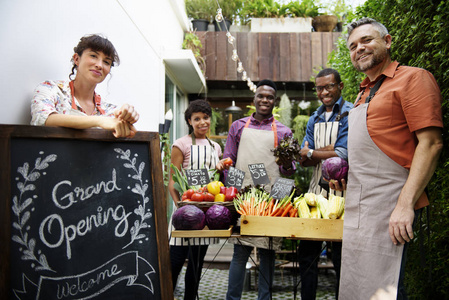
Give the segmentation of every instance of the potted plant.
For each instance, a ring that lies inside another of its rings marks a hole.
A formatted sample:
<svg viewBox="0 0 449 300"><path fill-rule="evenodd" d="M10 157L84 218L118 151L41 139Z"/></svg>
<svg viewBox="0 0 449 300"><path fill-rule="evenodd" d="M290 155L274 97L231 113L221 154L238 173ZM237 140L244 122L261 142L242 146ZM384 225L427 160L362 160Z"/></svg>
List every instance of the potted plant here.
<svg viewBox="0 0 449 300"><path fill-rule="evenodd" d="M251 19L251 31L256 32L310 32L312 27L312 17L318 15L318 10L320 7L315 4L313 0L291 1L289 3L281 4L272 0L251 0L246 2L245 2L241 13L246 17Z"/></svg>
<svg viewBox="0 0 449 300"><path fill-rule="evenodd" d="M200 39L198 37L195 33L195 31L191 32L186 32L184 38L184 40L182 46L183 49L188 49L192 50L193 53L200 68L204 75L206 66L205 64L205 60L203 56L201 54L201 50L203 46Z"/></svg>
<svg viewBox="0 0 449 300"><path fill-rule="evenodd" d="M312 22L313 28L314 26L315 31L330 32L337 28L337 31L341 31L344 19L348 12L352 10L351 6L346 4L344 0L337 0L324 7L323 6L324 13L316 16Z"/></svg>
<svg viewBox="0 0 449 300"><path fill-rule="evenodd" d="M187 16L192 19L193 29L199 31L207 31L209 23L214 15L214 9L212 0L185 0L185 4Z"/></svg>
<svg viewBox="0 0 449 300"><path fill-rule="evenodd" d="M353 8L350 4L346 4L345 0L337 0L328 5L328 10L329 14L337 16L338 21L336 29L336 31L342 31L343 24L345 19L349 12L352 12Z"/></svg>

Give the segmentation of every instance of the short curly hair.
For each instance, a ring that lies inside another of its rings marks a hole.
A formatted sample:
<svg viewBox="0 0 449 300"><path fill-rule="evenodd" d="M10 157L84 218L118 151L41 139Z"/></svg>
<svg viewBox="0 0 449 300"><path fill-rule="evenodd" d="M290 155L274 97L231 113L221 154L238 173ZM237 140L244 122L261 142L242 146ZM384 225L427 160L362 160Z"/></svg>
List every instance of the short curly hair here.
<svg viewBox="0 0 449 300"><path fill-rule="evenodd" d="M193 129L189 122L193 113L201 112L204 113L210 117L212 116L212 109L208 101L207 101L203 99L198 99L191 102L190 103L184 114L186 123L189 127L189 131L190 133Z"/></svg>

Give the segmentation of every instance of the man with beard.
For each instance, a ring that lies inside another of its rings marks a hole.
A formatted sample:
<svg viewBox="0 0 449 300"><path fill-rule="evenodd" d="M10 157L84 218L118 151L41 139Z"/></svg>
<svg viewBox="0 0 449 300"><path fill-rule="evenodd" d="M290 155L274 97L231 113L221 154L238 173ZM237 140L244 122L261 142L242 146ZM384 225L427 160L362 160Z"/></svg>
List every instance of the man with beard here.
<svg viewBox="0 0 449 300"><path fill-rule="evenodd" d="M441 103L442 99L439 88L432 74L423 69L400 65L389 56L392 40L385 26L372 19L364 18L349 24L347 44L354 67L368 76L360 84L361 91L349 116L348 152L349 170L345 211L340 289L339 299L367 299L386 290L393 291L388 299L407 299L403 283L404 270L407 244L414 238L412 226L421 209L430 203L424 190L435 170L442 147L442 118Z"/></svg>
<svg viewBox="0 0 449 300"><path fill-rule="evenodd" d="M300 153L301 157L300 164L305 167L314 166L313 175L311 179L308 192L310 193L327 195L327 191L319 185L322 174L322 161L331 157L337 157L347 160L348 112L353 106L353 104L344 100L341 96L341 92L344 86L339 73L333 69L328 68L322 70L317 74L315 82L317 95L322 104L311 116L308 122L306 132ZM301 240L299 247L299 270L301 278L301 299L306 300L314 300L316 297L316 293L318 282L318 258L321 252L322 241L315 241ZM338 283L340 276L341 242L332 242L332 260L334 264L337 279L336 290L337 300L338 298ZM331 191L339 196L344 196L339 192Z"/></svg>

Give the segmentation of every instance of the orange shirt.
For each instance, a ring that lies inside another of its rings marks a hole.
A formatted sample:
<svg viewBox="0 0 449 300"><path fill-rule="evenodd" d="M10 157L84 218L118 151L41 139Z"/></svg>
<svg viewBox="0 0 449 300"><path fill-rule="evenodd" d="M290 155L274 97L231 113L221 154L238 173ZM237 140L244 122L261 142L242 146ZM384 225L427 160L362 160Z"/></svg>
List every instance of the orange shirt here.
<svg viewBox="0 0 449 300"><path fill-rule="evenodd" d="M369 134L373 141L386 155L405 168L410 169L411 164L418 141L415 134L417 130L429 127L443 127L441 103L442 99L438 84L431 73L423 69L405 66L400 66L395 60L383 72L386 78L370 103L367 112L367 126ZM356 106L364 102L369 93L369 89L373 87L380 77L371 82L367 77L361 84L361 88L366 88ZM414 208L419 208L428 204L427 196L422 195Z"/></svg>

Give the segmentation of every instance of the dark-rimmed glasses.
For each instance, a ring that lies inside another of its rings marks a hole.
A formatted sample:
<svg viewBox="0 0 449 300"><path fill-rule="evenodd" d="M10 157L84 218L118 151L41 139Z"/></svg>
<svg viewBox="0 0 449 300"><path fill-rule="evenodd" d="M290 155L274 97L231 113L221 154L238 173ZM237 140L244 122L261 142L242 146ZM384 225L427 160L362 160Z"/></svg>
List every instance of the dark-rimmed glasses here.
<svg viewBox="0 0 449 300"><path fill-rule="evenodd" d="M328 91L330 91L334 89L334 87L338 84L336 83L332 83L328 84L324 86L316 86L315 89L317 92L322 92L325 88Z"/></svg>

